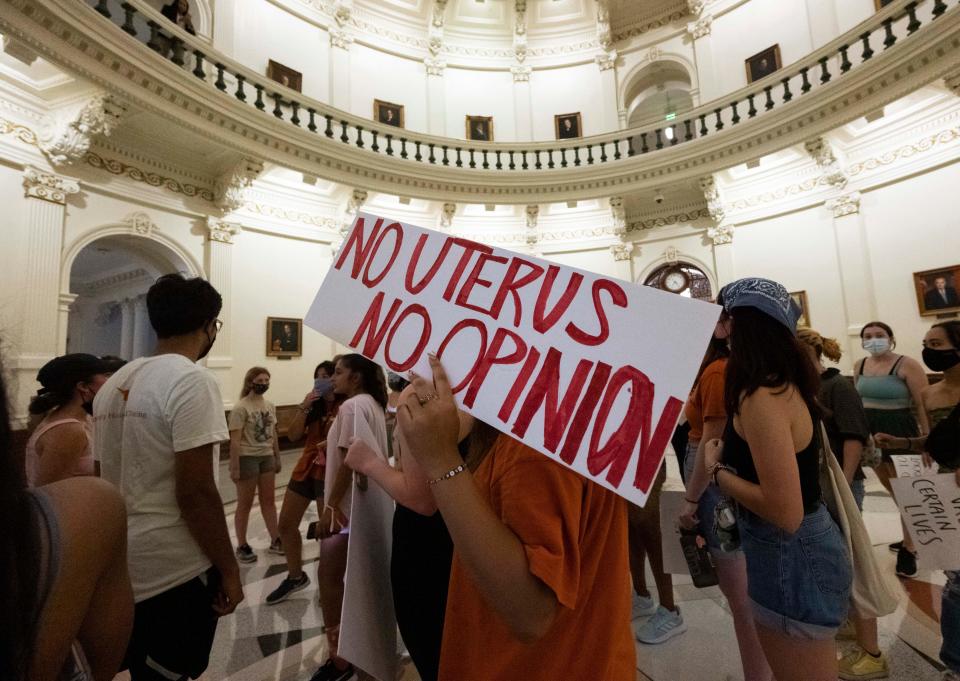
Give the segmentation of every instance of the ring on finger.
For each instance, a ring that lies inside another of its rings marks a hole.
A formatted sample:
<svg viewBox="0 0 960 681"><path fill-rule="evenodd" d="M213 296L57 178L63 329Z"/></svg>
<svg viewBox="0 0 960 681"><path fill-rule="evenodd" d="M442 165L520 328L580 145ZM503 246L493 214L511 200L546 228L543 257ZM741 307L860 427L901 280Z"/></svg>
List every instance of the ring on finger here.
<svg viewBox="0 0 960 681"><path fill-rule="evenodd" d="M422 406L431 400L439 398L437 394L430 394L422 397L418 396L419 404Z"/></svg>

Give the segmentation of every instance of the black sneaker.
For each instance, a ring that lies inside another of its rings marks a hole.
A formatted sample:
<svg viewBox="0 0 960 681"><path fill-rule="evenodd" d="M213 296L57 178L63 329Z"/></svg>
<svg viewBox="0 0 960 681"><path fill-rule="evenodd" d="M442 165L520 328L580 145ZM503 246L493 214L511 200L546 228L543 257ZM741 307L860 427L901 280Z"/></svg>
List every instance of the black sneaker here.
<svg viewBox="0 0 960 681"><path fill-rule="evenodd" d="M275 590L268 595L265 600L266 604L271 605L279 603L285 600L290 594L303 589L309 586L310 582L309 578L305 572L302 572L300 577L295 579L289 577L284 579Z"/></svg>
<svg viewBox="0 0 960 681"><path fill-rule="evenodd" d="M910 578L914 577L917 573L917 568L916 555L908 550L901 547L897 554L896 569L896 574L901 577Z"/></svg>
<svg viewBox="0 0 960 681"><path fill-rule="evenodd" d="M314 674L309 681L347 681L353 677L354 673L354 669L352 665L348 666L345 670L339 670L334 663L332 659L328 659Z"/></svg>
<svg viewBox="0 0 960 681"><path fill-rule="evenodd" d="M237 547L235 554L238 561L245 563L252 563L257 561L258 557L256 554L248 544L244 544Z"/></svg>
<svg viewBox="0 0 960 681"><path fill-rule="evenodd" d="M283 556L285 553L283 549L281 539L278 537L272 541L270 546L267 551L272 554L279 555Z"/></svg>
<svg viewBox="0 0 960 681"><path fill-rule="evenodd" d="M893 553L898 553L903 547L903 541L898 541L888 545L888 549Z"/></svg>

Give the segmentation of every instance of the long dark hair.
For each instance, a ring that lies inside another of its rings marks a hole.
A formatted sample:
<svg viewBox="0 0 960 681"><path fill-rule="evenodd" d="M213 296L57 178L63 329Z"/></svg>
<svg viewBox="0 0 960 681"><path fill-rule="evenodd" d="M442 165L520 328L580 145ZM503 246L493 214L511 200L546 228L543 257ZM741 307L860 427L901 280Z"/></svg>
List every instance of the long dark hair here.
<svg viewBox="0 0 960 681"><path fill-rule="evenodd" d="M0 601L3 605L0 612L0 678L18 680L27 678L33 653L40 612L37 566L40 554L39 537L31 509L23 460L13 452L9 407L2 369L0 367L0 518L4 519L5 529L0 534Z"/></svg>
<svg viewBox="0 0 960 681"><path fill-rule="evenodd" d="M725 391L725 404L728 415L739 414L742 400L762 387L779 388L783 391L794 387L815 416L821 413L816 399L819 388L819 377L800 341L784 325L757 309L745 306L735 308L730 311L733 321L730 343L731 353L726 372Z"/></svg>
<svg viewBox="0 0 960 681"><path fill-rule="evenodd" d="M699 383L701 377L706 368L719 359L729 358L730 354L730 350L726 339L720 339L712 336L701 365L698 370L694 384Z"/></svg>
<svg viewBox="0 0 960 681"><path fill-rule="evenodd" d="M380 366L359 354L353 353L344 355L338 360L350 371L357 373L361 376L361 390L372 397L386 410L387 404L387 392L384 372Z"/></svg>
<svg viewBox="0 0 960 681"><path fill-rule="evenodd" d="M480 419L475 418L470 432L465 439L466 443L466 453L464 457L464 461L468 468L474 472L492 448L494 443L500 435L500 431Z"/></svg>

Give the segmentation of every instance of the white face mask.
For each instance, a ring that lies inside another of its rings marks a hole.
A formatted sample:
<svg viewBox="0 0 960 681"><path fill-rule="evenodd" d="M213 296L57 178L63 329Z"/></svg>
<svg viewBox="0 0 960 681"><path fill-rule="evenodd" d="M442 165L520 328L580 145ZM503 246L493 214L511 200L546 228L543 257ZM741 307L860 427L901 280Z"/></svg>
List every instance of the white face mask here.
<svg viewBox="0 0 960 681"><path fill-rule="evenodd" d="M890 339L886 338L872 338L863 340L862 345L863 348L872 355L877 356L886 353L891 347Z"/></svg>

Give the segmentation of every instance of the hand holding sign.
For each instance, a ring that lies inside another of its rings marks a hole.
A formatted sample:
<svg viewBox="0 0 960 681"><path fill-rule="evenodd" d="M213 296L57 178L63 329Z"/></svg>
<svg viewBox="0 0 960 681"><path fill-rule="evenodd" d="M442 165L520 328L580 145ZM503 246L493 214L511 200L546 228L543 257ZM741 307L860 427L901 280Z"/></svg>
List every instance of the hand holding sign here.
<svg viewBox="0 0 960 681"><path fill-rule="evenodd" d="M454 399L447 376L439 360L431 354L429 360L433 373L433 382L429 381L413 373L411 385L415 391L399 406L397 414L398 424L410 452L430 480L438 478L461 463L457 447L460 424Z"/></svg>

